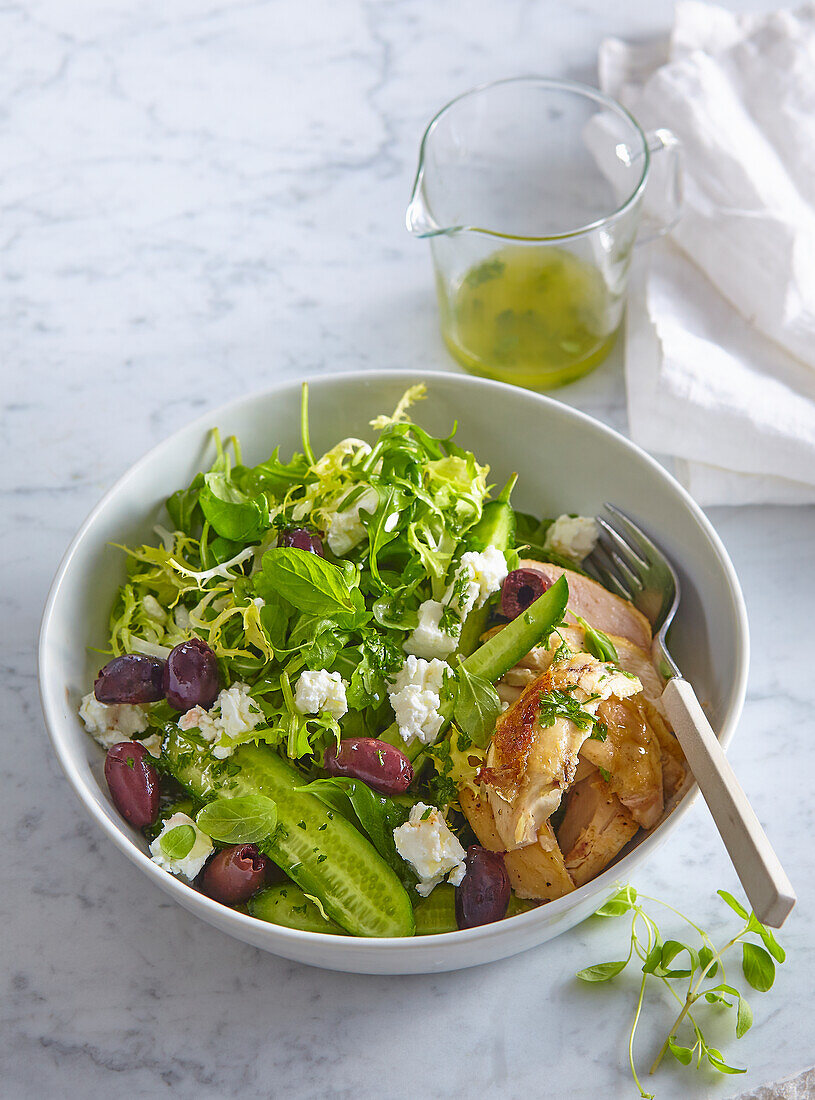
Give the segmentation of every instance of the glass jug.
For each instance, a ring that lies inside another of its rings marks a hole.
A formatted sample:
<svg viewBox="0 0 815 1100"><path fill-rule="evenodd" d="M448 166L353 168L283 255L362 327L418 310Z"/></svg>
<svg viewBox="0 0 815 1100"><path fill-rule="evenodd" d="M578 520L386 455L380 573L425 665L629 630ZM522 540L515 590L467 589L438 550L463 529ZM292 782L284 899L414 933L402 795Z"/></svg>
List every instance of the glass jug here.
<svg viewBox="0 0 815 1100"><path fill-rule="evenodd" d="M646 134L622 106L593 88L575 82L529 77L499 81L467 92L444 107L431 122L422 139L418 169L406 218L410 233L430 239L443 337L452 355L471 372L535 389L555 388L588 373L608 355L622 320L632 250L640 227L652 153L667 151L662 211L646 236L659 235L676 223L680 204L680 170L678 142L667 130Z"/></svg>

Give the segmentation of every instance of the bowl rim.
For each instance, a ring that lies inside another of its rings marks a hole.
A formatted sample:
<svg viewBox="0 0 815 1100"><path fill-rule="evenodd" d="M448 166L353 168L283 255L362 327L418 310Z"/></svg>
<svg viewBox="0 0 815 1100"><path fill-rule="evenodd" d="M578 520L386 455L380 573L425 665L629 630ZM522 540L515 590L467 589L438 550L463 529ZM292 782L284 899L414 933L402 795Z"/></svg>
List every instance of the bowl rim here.
<svg viewBox="0 0 815 1100"><path fill-rule="evenodd" d="M263 922L218 903L157 866L100 807L72 755L61 746L59 689L49 683L47 655L54 610L69 579L73 561L95 521L113 498L183 432L210 431L212 423L257 400L299 387L305 380L313 393L326 384L349 382L401 381L407 386L423 380L430 388L435 380L491 391L518 393L518 388L501 382L448 371L399 369L345 371L284 380L222 403L175 429L124 471L86 516L62 557L47 596L39 629L37 666L40 699L49 739L65 776L86 811L120 851L162 889L185 907L220 928L230 924L230 931L246 942L241 930L252 930L252 941L267 935L272 952L276 942L305 945L332 950L339 955L363 952L370 960L396 950L417 954L442 945L482 945L505 936L511 929L530 928L536 923L550 923L594 894L600 899L627 877L619 871L624 866L631 871L666 840L692 805L699 792L694 782L668 816L621 859L589 882L570 893L511 919L473 928L413 937L364 938L306 931ZM527 397L560 416L584 424L629 451L678 494L713 549L725 576L737 622L738 650L730 703L718 734L725 748L731 741L745 702L750 657L749 624L745 602L735 568L721 539L699 505L668 470L626 436L591 415L544 394L526 391Z"/></svg>

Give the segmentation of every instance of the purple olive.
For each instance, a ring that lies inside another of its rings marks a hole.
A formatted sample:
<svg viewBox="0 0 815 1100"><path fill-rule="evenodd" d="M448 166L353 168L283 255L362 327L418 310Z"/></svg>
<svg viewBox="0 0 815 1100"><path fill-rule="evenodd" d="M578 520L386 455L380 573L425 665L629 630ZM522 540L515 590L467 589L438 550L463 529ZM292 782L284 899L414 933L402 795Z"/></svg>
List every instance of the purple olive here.
<svg viewBox="0 0 815 1100"><path fill-rule="evenodd" d="M114 745L108 750L104 767L104 773L113 802L123 817L134 826L141 828L155 823L159 813L159 780L158 773L145 747L139 743L125 741Z"/></svg>
<svg viewBox="0 0 815 1100"><path fill-rule="evenodd" d="M267 883L270 871L275 867L271 861L259 851L255 844L242 844L219 850L206 865L200 879L200 889L208 896L226 905L232 905L244 902Z"/></svg>
<svg viewBox="0 0 815 1100"><path fill-rule="evenodd" d="M317 532L303 527L294 527L282 531L278 538L278 546L283 547L290 547L300 549L324 558L324 554L321 536Z"/></svg>
<svg viewBox="0 0 815 1100"><path fill-rule="evenodd" d="M168 655L163 674L163 688L168 703L177 710L186 711L197 705L207 709L213 704L219 692L218 668L215 654L202 639L195 637L176 645Z"/></svg>
<svg viewBox="0 0 815 1100"><path fill-rule="evenodd" d="M324 766L330 775L359 779L375 790L388 795L400 794L407 790L414 777L414 769L406 755L394 746L374 738L350 737L341 741L339 747L332 745L325 751Z"/></svg>
<svg viewBox="0 0 815 1100"><path fill-rule="evenodd" d="M533 569L521 568L512 571L508 574L503 583L501 593L501 611L504 616L510 619L514 619L524 611L550 587L552 582L545 574Z"/></svg>
<svg viewBox="0 0 815 1100"><path fill-rule="evenodd" d="M135 654L129 654L114 658L101 669L94 684L94 693L98 701L107 704L136 704L154 702L165 697L162 682L165 661L156 658Z"/></svg>
<svg viewBox="0 0 815 1100"><path fill-rule="evenodd" d="M479 926L502 919L506 914L511 892L509 877L505 866L503 853L490 851L478 846L470 846L467 850L465 863L467 872L455 892L455 907L457 926L461 929Z"/></svg>

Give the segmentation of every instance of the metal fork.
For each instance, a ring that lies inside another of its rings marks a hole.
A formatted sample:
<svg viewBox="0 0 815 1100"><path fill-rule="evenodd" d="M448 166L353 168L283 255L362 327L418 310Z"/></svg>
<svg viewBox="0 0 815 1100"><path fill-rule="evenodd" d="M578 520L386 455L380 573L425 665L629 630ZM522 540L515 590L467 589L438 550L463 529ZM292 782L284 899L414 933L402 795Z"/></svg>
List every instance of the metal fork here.
<svg viewBox="0 0 815 1100"><path fill-rule="evenodd" d="M587 572L609 589L630 601L649 619L653 632L652 656L667 683L661 699L675 733L758 919L766 925L780 928L795 903L796 895L689 683L683 677L668 650L666 636L680 602L680 585L674 569L659 549L628 516L611 504L605 503L606 516L597 516L601 534L596 548L583 564Z"/></svg>

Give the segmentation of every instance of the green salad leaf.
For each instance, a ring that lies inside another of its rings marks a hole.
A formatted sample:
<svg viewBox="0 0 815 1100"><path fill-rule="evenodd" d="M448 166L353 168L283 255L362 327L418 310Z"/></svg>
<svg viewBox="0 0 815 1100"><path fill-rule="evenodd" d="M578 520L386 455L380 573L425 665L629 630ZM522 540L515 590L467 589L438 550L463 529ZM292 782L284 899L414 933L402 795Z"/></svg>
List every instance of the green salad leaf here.
<svg viewBox="0 0 815 1100"><path fill-rule="evenodd" d="M195 842L195 830L190 824L181 824L169 830L160 837L159 844L165 856L169 859L176 861L184 859L191 851Z"/></svg>
<svg viewBox="0 0 815 1100"><path fill-rule="evenodd" d="M220 798L207 804L199 813L196 820L198 827L214 840L228 844L260 843L273 834L277 824L277 806L272 799L259 795L246 795L229 798Z"/></svg>

